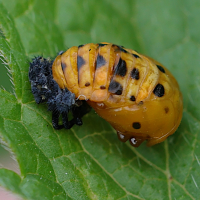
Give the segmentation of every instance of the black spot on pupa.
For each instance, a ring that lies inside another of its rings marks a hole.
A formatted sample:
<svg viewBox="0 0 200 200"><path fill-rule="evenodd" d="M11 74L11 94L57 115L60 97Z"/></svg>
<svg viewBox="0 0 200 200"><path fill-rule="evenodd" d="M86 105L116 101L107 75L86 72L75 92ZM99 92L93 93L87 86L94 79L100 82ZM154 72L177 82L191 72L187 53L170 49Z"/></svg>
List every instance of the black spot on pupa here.
<svg viewBox="0 0 200 200"><path fill-rule="evenodd" d="M100 89L104 90L102 89L106 89L106 86L102 85L101 84Z"/></svg>
<svg viewBox="0 0 200 200"><path fill-rule="evenodd" d="M131 101L135 101L136 100L135 96L132 95L130 98Z"/></svg>
<svg viewBox="0 0 200 200"><path fill-rule="evenodd" d="M113 94L120 95L122 94L123 88L121 84L117 82L112 80L110 83L108 90L109 92Z"/></svg>
<svg viewBox="0 0 200 200"><path fill-rule="evenodd" d="M163 67L159 65L156 65L159 70L164 73L165 73L165 71Z"/></svg>
<svg viewBox="0 0 200 200"><path fill-rule="evenodd" d="M114 74L117 75L124 77L126 75L127 71L126 62L120 58L115 70Z"/></svg>
<svg viewBox="0 0 200 200"><path fill-rule="evenodd" d="M104 46L108 44L106 44L98 43L99 47L103 47Z"/></svg>
<svg viewBox="0 0 200 200"><path fill-rule="evenodd" d="M96 69L100 68L100 67L105 65L106 63L106 61L103 56L102 56L98 54L96 62Z"/></svg>
<svg viewBox="0 0 200 200"><path fill-rule="evenodd" d="M78 48L80 48L84 46L85 45L79 45Z"/></svg>
<svg viewBox="0 0 200 200"><path fill-rule="evenodd" d="M156 96L161 97L163 96L165 92L164 88L162 84L157 84L153 92Z"/></svg>
<svg viewBox="0 0 200 200"><path fill-rule="evenodd" d="M61 62L61 66L63 71L64 72L67 66L65 63Z"/></svg>
<svg viewBox="0 0 200 200"><path fill-rule="evenodd" d="M79 71L81 67L85 64L85 59L84 61L83 57L79 56L77 56L77 65L78 71Z"/></svg>
<svg viewBox="0 0 200 200"><path fill-rule="evenodd" d="M117 45L113 44L112 47L113 47L115 52L119 52L121 48Z"/></svg>
<svg viewBox="0 0 200 200"><path fill-rule="evenodd" d="M131 54L136 58L141 58L136 54Z"/></svg>
<svg viewBox="0 0 200 200"><path fill-rule="evenodd" d="M167 107L164 108L166 115L169 111L169 108Z"/></svg>
<svg viewBox="0 0 200 200"><path fill-rule="evenodd" d="M143 101L141 101L138 103L138 107L139 106L143 105Z"/></svg>
<svg viewBox="0 0 200 200"><path fill-rule="evenodd" d="M88 50L91 51L91 49Z"/></svg>
<svg viewBox="0 0 200 200"><path fill-rule="evenodd" d="M125 53L127 53L127 51L121 46L119 46L120 50Z"/></svg>
<svg viewBox="0 0 200 200"><path fill-rule="evenodd" d="M141 128L141 124L138 122L134 122L132 125L133 128L136 129L140 129Z"/></svg>
<svg viewBox="0 0 200 200"><path fill-rule="evenodd" d="M86 87L90 86L90 84L91 83L87 82L85 84Z"/></svg>
<svg viewBox="0 0 200 200"><path fill-rule="evenodd" d="M139 70L136 68L134 68L131 72L131 78L138 80L139 80Z"/></svg>

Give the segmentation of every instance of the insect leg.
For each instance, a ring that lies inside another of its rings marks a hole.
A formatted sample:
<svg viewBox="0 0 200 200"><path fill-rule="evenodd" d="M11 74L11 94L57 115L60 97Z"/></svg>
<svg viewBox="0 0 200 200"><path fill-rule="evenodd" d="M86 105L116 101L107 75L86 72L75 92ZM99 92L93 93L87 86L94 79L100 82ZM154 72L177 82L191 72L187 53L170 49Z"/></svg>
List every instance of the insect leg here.
<svg viewBox="0 0 200 200"><path fill-rule="evenodd" d="M82 126L82 122L80 114L80 107L74 106L74 108L73 106L71 110L73 115L73 119L70 121L74 121L75 124L80 126L81 124Z"/></svg>
<svg viewBox="0 0 200 200"><path fill-rule="evenodd" d="M74 119L73 119L69 121L68 120L68 112L63 112L62 115L63 125L65 129L71 129L73 126L74 125L76 124L76 120Z"/></svg>
<svg viewBox="0 0 200 200"><path fill-rule="evenodd" d="M58 130L63 128L63 125L60 125L58 124L59 120L60 113L56 110L53 110L52 113L52 122L53 128Z"/></svg>
<svg viewBox="0 0 200 200"><path fill-rule="evenodd" d="M73 118L74 116L73 120L75 120L75 124L80 126L81 124L82 126L82 120L81 118L91 110L91 107L84 101L82 101L80 106L76 106L72 107L71 112L72 110Z"/></svg>

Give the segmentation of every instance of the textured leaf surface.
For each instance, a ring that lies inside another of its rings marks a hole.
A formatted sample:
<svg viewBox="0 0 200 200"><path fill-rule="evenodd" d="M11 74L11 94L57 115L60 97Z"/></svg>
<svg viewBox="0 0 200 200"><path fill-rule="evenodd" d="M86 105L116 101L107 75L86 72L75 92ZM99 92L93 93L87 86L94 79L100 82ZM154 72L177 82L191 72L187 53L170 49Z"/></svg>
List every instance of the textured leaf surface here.
<svg viewBox="0 0 200 200"><path fill-rule="evenodd" d="M198 199L200 195L200 153L199 149L200 133L200 108L199 104L200 72L199 22L200 2L196 0L186 1L157 1L153 0L135 1L128 0L120 1L106 0L98 1L66 0L32 1L18 0L12 1L0 0L0 54L2 61L10 70L15 94L0 89L0 137L14 153L19 164L21 175L6 169L0 169L0 185L21 196L25 199L51 199L55 200L70 199L153 199ZM119 142L115 132L108 123L92 112L83 118L84 125L70 130L55 131L51 124L51 113L47 111L46 105L36 105L32 96L28 79L29 60L34 56L40 55L55 57L58 52L72 46L92 42L103 42L103 41L115 43L130 48L135 49L139 52L155 58L169 68L178 80L183 94L184 102L183 120L177 132L162 143L150 148L143 145L136 149L127 144Z"/></svg>

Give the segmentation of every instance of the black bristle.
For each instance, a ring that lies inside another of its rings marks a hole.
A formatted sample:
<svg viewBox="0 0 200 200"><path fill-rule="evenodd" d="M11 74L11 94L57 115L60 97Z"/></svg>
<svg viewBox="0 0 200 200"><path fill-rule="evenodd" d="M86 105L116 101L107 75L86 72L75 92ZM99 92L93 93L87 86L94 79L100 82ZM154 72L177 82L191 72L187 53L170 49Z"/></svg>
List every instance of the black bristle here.
<svg viewBox="0 0 200 200"><path fill-rule="evenodd" d="M75 98L75 94L71 92L66 88L65 89L61 89L57 83L53 78L52 73L52 67L53 61L39 56L40 57L35 57L30 64L29 73L29 80L31 83L31 89L35 99L36 103L38 103L47 102L48 108L48 110L52 111L52 124L55 129L59 129L63 128L63 127L67 129L71 128L74 124L81 125L82 123L81 119L82 115L82 108L76 103L77 101ZM74 117L72 120L68 121L68 114L71 110ZM63 126L58 124L60 115L62 115L63 122Z"/></svg>

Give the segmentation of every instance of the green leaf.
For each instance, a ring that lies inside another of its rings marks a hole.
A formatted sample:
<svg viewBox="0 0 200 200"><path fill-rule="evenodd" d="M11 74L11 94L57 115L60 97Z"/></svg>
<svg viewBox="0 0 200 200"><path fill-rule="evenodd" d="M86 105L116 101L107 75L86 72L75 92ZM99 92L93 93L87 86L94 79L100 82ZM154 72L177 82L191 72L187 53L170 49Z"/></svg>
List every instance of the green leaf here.
<svg viewBox="0 0 200 200"><path fill-rule="evenodd" d="M198 199L200 195L200 153L199 148L200 134L200 108L198 104L200 97L199 87L200 83L199 73L200 51L199 43L200 39L198 27L200 7L200 2L196 0L186 1L126 0L122 1L105 0L99 1L83 0L53 0L45 1L33 0L29 1L21 0L10 1L0 0L0 55L3 65L9 68L15 93L10 92L0 89L0 135L1 139L15 155L20 167L20 175L6 169L0 169L0 185L26 199L51 199L55 200L70 199L166 199ZM182 122L178 130L164 142L149 148L143 144L138 148L134 148L129 144L118 141L116 134L109 124L92 111L83 118L83 125L69 130L63 130L57 131L52 128L51 121L51 113L47 111L47 105L37 105L34 100L28 79L29 63L32 57L40 55L54 58L60 50L64 50L71 46L94 42L105 42L103 41L122 45L154 58L167 66L178 80L184 98L184 110Z"/></svg>

